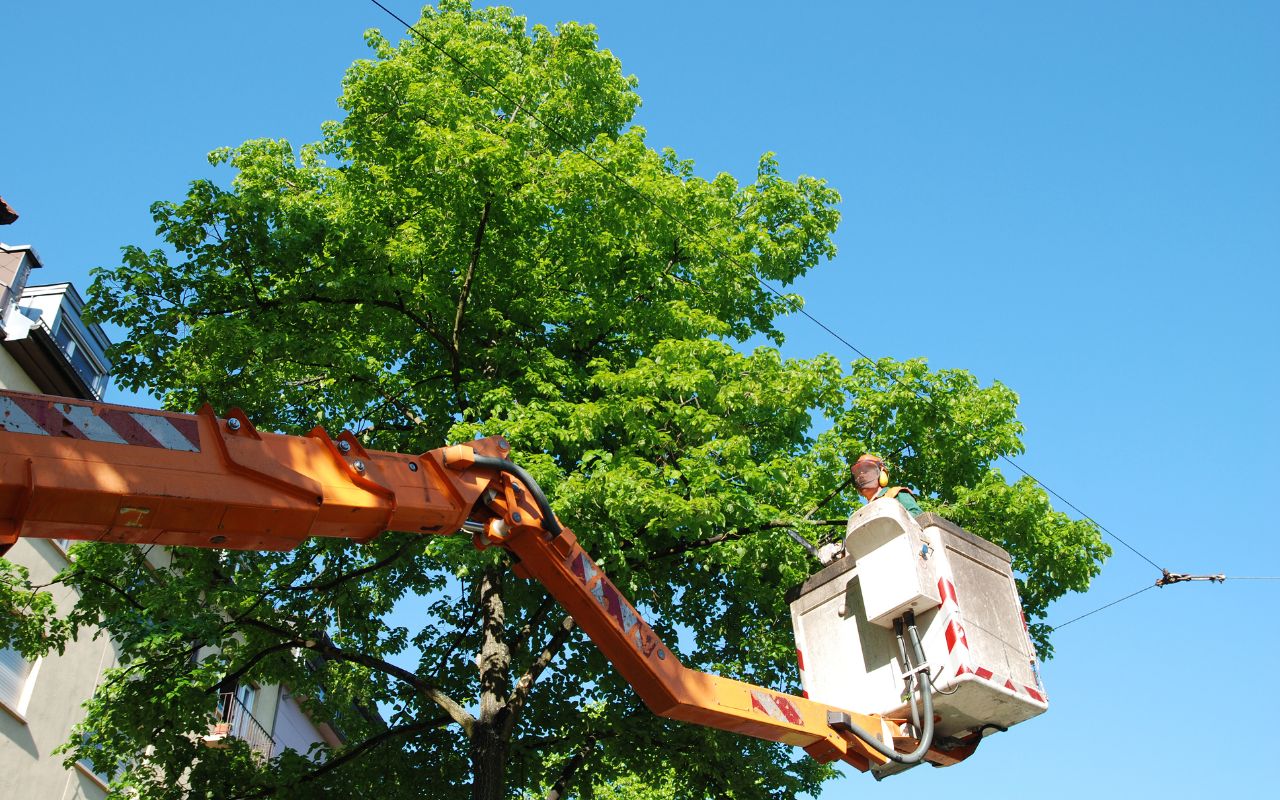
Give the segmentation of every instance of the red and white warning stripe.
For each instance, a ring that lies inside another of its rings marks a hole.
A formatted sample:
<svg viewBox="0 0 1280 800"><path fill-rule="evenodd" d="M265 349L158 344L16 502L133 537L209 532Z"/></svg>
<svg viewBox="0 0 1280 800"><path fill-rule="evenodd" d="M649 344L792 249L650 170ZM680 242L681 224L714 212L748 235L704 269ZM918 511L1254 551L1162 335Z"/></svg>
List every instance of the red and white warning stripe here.
<svg viewBox="0 0 1280 800"><path fill-rule="evenodd" d="M970 658L969 647L954 583L946 576L938 579L938 588L942 601L939 608L945 622L945 635L949 657L954 664L967 665Z"/></svg>
<svg viewBox="0 0 1280 800"><path fill-rule="evenodd" d="M762 713L777 721L799 726L804 724L802 716L793 704L785 696L777 695L758 690L752 690L751 693L753 709Z"/></svg>
<svg viewBox="0 0 1280 800"><path fill-rule="evenodd" d="M803 653L801 649L797 647L796 652L798 668L802 685L807 684L807 677L805 669L805 663ZM804 698L809 698L809 694L806 688L801 691ZM797 628L797 636L799 632Z"/></svg>
<svg viewBox="0 0 1280 800"><path fill-rule="evenodd" d="M947 575L938 580L939 593L942 599L939 610L945 621L944 630L949 662L953 668L955 677L969 674L1002 687L1016 694L1020 694L1041 703L1047 702L1043 692L1038 688L1015 683L1010 678L985 667L971 664L972 656L963 623L959 602L954 583ZM1022 628L1026 631L1025 615Z"/></svg>
<svg viewBox="0 0 1280 800"><path fill-rule="evenodd" d="M0 427L9 432L72 438L83 440L133 445L190 452L200 452L198 422L193 418L182 418L143 412L127 412L122 410L14 395L0 395Z"/></svg>
<svg viewBox="0 0 1280 800"><path fill-rule="evenodd" d="M956 675L972 674L981 679L1003 687L1016 694L1021 694L1041 703L1047 703L1047 699L1041 690L1034 687L1014 683L1012 679L984 667L971 667L963 664L956 670Z"/></svg>

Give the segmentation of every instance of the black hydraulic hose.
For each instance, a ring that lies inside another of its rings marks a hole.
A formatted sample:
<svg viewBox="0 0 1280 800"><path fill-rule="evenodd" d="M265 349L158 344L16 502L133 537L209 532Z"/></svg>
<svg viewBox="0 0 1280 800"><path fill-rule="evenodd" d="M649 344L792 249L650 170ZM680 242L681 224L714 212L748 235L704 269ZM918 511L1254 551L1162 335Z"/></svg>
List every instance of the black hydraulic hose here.
<svg viewBox="0 0 1280 800"><path fill-rule="evenodd" d="M512 475L522 482L529 491L543 516L543 527L554 536L558 536L562 533L562 529L542 490L536 482L523 468L511 461L504 459L476 454L474 458L474 463L479 466L489 467Z"/></svg>
<svg viewBox="0 0 1280 800"><path fill-rule="evenodd" d="M928 674L922 646L920 642L917 627L912 623L908 628L908 634L910 638L915 656L915 669L926 669L923 681L918 671L913 679L919 688L923 707L921 714L923 718L923 725L917 728L921 735L921 743L917 751L922 757L932 744L934 733L934 718L931 676ZM914 712L914 699L912 699L913 708Z"/></svg>
<svg viewBox="0 0 1280 800"><path fill-rule="evenodd" d="M919 678L914 669L919 664L913 664L907 654L904 635L904 623L903 618L896 618L894 622L895 637L898 646L900 661L904 667L904 671L911 671L911 675L907 680L907 694L911 715L911 719L914 730L920 730L921 724L918 705L915 699L916 688Z"/></svg>
<svg viewBox="0 0 1280 800"><path fill-rule="evenodd" d="M910 765L920 763L932 744L934 729L934 719L931 686L930 680L917 680L915 685L919 686L923 708L923 729L919 745L911 754L901 754L875 736L854 723L846 715L840 714L839 727L847 730L879 753L895 763ZM907 630L918 663L923 664L925 660L916 627L913 623Z"/></svg>

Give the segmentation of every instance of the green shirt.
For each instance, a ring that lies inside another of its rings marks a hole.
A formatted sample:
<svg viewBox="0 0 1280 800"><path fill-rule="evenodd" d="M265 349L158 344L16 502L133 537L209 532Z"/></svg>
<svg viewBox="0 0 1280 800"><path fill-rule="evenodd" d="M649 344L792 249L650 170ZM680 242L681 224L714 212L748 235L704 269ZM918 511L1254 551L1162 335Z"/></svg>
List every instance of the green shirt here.
<svg viewBox="0 0 1280 800"><path fill-rule="evenodd" d="M896 498L899 502L913 517L917 517L924 512L916 502L913 496L906 490L901 490L896 494ZM885 495L887 488L882 488L872 499L877 499Z"/></svg>

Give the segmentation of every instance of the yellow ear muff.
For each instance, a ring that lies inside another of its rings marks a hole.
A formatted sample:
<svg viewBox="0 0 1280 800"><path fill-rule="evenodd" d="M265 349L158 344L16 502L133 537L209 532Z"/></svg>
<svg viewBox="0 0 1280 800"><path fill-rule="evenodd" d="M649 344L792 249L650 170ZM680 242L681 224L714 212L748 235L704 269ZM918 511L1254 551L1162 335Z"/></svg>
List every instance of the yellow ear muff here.
<svg viewBox="0 0 1280 800"><path fill-rule="evenodd" d="M878 483L880 487L887 487L890 481L888 472L881 467L879 474Z"/></svg>

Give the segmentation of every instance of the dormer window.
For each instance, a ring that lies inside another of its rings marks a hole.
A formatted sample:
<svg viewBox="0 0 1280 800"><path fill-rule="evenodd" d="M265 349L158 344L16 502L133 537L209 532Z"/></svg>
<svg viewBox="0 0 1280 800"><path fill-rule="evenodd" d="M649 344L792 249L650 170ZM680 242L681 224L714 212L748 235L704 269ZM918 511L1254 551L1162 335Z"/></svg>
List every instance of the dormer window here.
<svg viewBox="0 0 1280 800"><path fill-rule="evenodd" d="M53 336L65 354L73 367L97 397L101 397L106 387L107 375L107 368L94 354L92 349L86 344L83 335L78 332L68 316L60 315L55 325Z"/></svg>
<svg viewBox="0 0 1280 800"><path fill-rule="evenodd" d="M84 301L71 283L25 286L13 300L0 325L4 347L14 358L39 391L50 394L101 400L108 386L110 365L106 354L110 343L100 326L83 320Z"/></svg>

